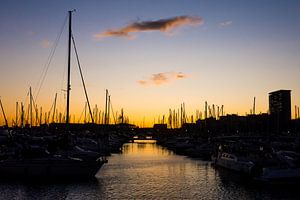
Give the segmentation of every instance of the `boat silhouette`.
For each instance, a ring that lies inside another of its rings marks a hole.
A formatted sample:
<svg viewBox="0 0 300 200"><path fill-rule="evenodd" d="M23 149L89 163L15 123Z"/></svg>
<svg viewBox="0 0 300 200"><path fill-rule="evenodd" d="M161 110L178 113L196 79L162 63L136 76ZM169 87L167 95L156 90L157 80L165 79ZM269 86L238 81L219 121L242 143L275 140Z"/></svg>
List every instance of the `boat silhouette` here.
<svg viewBox="0 0 300 200"><path fill-rule="evenodd" d="M70 83L70 69L71 43L73 39L74 47L77 55L74 39L72 35L72 14L75 10L68 11L69 17L68 55L68 70L67 95L67 99L66 122L64 128L47 135L44 135L40 132L43 132L42 128L36 130L30 129L33 127L17 129L6 129L0 130L1 145L0 152L0 180L4 178L43 178L66 179L75 179L90 178L94 177L98 171L107 160L103 153L86 149L75 142L77 138L76 133L72 133L69 127ZM87 96L86 90L85 88L86 98Z"/></svg>

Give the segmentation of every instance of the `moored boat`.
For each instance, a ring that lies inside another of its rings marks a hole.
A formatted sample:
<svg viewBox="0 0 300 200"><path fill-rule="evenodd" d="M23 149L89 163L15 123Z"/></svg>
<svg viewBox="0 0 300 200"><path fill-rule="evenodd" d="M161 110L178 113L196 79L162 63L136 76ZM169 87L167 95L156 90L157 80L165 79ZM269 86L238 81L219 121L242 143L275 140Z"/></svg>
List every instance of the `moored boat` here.
<svg viewBox="0 0 300 200"><path fill-rule="evenodd" d="M103 153L96 152L89 149L83 149L88 140L82 140L76 144L76 136L73 136L70 130L69 118L70 116L69 108L70 102L70 91L71 87L70 82L70 68L71 40L76 47L72 33L71 26L72 13L74 10L69 12L68 62L68 75L67 88L66 117L64 127L63 129L55 129L55 131L51 132L50 137L37 137L36 135L41 135L43 129L34 130L32 124L32 98L31 87L30 90L30 122L31 120L30 126L21 129L14 134L8 131L1 131L0 136L0 180L3 178L65 178L89 178L94 177L103 164L107 162L106 158ZM90 140L88 142L93 143L93 147L100 147L98 142ZM84 85L86 98L88 102L86 89ZM78 60L77 51L75 47L76 56Z"/></svg>
<svg viewBox="0 0 300 200"><path fill-rule="evenodd" d="M97 172L106 161L100 159L94 160L83 160L78 158L68 157L54 156L52 157L48 157L24 159L6 159L0 161L0 179L7 178L57 178L61 179L66 178L76 179L81 178L89 178L94 177Z"/></svg>
<svg viewBox="0 0 300 200"><path fill-rule="evenodd" d="M213 161L216 166L218 166L244 174L251 175L254 164L253 162L243 157L237 156L236 154L223 152L219 152L217 156L217 157L212 158Z"/></svg>
<svg viewBox="0 0 300 200"><path fill-rule="evenodd" d="M300 154L292 151L279 151L273 154L273 160L276 161L271 164L267 164L262 167L261 174L255 178L257 180L268 183L300 183Z"/></svg>

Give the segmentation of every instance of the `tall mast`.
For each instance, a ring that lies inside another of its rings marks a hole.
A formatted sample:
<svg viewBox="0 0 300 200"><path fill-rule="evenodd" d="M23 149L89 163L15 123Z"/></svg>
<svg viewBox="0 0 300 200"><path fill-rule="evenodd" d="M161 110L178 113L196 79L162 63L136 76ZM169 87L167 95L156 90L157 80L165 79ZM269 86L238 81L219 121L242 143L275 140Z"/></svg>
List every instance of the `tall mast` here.
<svg viewBox="0 0 300 200"><path fill-rule="evenodd" d="M207 115L207 101L205 101L205 118L206 120L208 116Z"/></svg>
<svg viewBox="0 0 300 200"><path fill-rule="evenodd" d="M57 92L55 95L54 106L52 119L52 123L54 123L55 119L56 103L57 97Z"/></svg>
<svg viewBox="0 0 300 200"><path fill-rule="evenodd" d="M110 94L108 97L108 107L107 111L108 109L107 118L107 124L111 123L110 122L110 103L111 105Z"/></svg>
<svg viewBox="0 0 300 200"><path fill-rule="evenodd" d="M68 69L67 86L67 103L66 120L66 124L68 127L69 121L69 108L70 92L71 88L70 81L70 76L71 60L71 40L72 32L71 28L72 28L71 24L72 20L72 13L74 10L70 11L68 11L69 13L69 28L68 45Z"/></svg>
<svg viewBox="0 0 300 200"><path fill-rule="evenodd" d="M255 115L255 102L256 98L254 96L253 107L253 115Z"/></svg>
<svg viewBox="0 0 300 200"><path fill-rule="evenodd" d="M105 115L104 124L107 124L107 113L108 109L107 108L108 104L107 100L108 102L108 91L106 88L105 99Z"/></svg>
<svg viewBox="0 0 300 200"><path fill-rule="evenodd" d="M22 101L21 103L21 128L23 128L24 116L24 109Z"/></svg>
<svg viewBox="0 0 300 200"><path fill-rule="evenodd" d="M18 127L18 102L16 102L16 113L15 126Z"/></svg>
<svg viewBox="0 0 300 200"><path fill-rule="evenodd" d="M4 110L1 99L0 97L0 104L2 111L5 122L5 124L8 128L8 124L6 116Z"/></svg>
<svg viewBox="0 0 300 200"><path fill-rule="evenodd" d="M32 127L33 123L33 117L32 104L32 97L31 86L30 88L30 127Z"/></svg>

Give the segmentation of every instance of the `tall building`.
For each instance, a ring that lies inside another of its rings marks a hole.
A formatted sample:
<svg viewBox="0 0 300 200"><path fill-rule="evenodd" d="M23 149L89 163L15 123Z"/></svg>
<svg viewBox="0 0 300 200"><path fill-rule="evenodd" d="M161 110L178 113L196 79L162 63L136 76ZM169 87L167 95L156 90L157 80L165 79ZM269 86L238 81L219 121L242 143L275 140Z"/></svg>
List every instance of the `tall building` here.
<svg viewBox="0 0 300 200"><path fill-rule="evenodd" d="M289 129L290 124L291 120L291 90L280 90L269 93L269 108L271 123L271 128L272 130L277 132L288 131Z"/></svg>

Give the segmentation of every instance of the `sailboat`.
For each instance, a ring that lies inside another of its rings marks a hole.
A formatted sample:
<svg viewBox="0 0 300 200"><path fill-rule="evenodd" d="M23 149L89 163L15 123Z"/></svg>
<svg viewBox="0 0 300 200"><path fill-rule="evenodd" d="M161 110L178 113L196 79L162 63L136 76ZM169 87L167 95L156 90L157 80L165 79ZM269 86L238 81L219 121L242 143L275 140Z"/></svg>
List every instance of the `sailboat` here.
<svg viewBox="0 0 300 200"><path fill-rule="evenodd" d="M54 136L46 141L44 138L40 138L41 141L36 141L31 135L21 134L10 135L12 134L3 135L3 137L7 137L14 142L5 147L0 149L0 180L3 178L46 178L65 179L90 178L94 177L103 164L107 162L106 158L99 153L84 149L74 143L72 135L69 130L69 116L70 94L70 68L71 46L72 34L72 13L74 10L68 12L69 16L69 26L68 49L68 69L67 92L67 100L66 123L65 133L58 136Z"/></svg>

